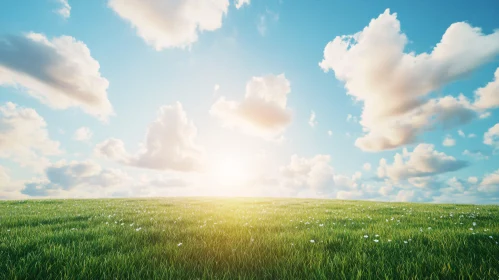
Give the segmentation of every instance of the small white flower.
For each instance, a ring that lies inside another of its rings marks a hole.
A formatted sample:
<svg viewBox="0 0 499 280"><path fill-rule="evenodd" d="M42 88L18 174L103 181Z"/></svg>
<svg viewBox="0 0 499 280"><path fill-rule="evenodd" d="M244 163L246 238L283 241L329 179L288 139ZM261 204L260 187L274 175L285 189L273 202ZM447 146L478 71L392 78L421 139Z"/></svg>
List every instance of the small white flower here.
<svg viewBox="0 0 499 280"><path fill-rule="evenodd" d="M178 243L177 246L179 247L184 243Z"/></svg>
<svg viewBox="0 0 499 280"><path fill-rule="evenodd" d="M392 242L392 240L390 239L388 239L388 242Z"/></svg>
<svg viewBox="0 0 499 280"><path fill-rule="evenodd" d="M135 229L137 232L141 230L141 227Z"/></svg>
<svg viewBox="0 0 499 280"><path fill-rule="evenodd" d="M310 240L310 243L315 243L315 240Z"/></svg>
<svg viewBox="0 0 499 280"><path fill-rule="evenodd" d="M472 226L476 226L476 222L471 223L474 225Z"/></svg>
<svg viewBox="0 0 499 280"><path fill-rule="evenodd" d="M378 239L374 239L374 242L378 243L380 241Z"/></svg>
<svg viewBox="0 0 499 280"><path fill-rule="evenodd" d="M364 235L364 238L368 238L368 235Z"/></svg>
<svg viewBox="0 0 499 280"><path fill-rule="evenodd" d="M409 241L404 241L405 244L409 243L407 242Z"/></svg>
<svg viewBox="0 0 499 280"><path fill-rule="evenodd" d="M469 228L470 231L473 231L473 228Z"/></svg>
<svg viewBox="0 0 499 280"><path fill-rule="evenodd" d="M325 225L323 224L319 224L320 227L323 227Z"/></svg>
<svg viewBox="0 0 499 280"><path fill-rule="evenodd" d="M429 227L428 226L428 230L431 230L433 228Z"/></svg>
<svg viewBox="0 0 499 280"><path fill-rule="evenodd" d="M489 236L490 239L493 239L493 236Z"/></svg>

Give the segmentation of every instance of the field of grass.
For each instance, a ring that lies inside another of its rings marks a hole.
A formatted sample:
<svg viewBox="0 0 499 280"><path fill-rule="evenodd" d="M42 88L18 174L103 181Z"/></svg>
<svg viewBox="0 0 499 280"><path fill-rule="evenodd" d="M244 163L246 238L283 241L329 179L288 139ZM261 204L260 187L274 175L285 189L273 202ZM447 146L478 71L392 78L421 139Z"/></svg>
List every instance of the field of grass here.
<svg viewBox="0 0 499 280"><path fill-rule="evenodd" d="M411 204L301 199L209 198L162 198L156 199L58 200L22 201L0 201L0 279L499 279L499 206Z"/></svg>

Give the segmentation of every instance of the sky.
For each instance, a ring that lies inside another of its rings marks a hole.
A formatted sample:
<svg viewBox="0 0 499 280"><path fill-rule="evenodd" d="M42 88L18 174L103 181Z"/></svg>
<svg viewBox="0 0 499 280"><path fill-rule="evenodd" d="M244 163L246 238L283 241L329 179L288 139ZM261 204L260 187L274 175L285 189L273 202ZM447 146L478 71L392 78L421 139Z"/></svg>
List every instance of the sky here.
<svg viewBox="0 0 499 280"><path fill-rule="evenodd" d="M499 204L499 26L497 1L349 1L321 0L307 1L273 0L22 0L0 2L0 199L189 196L238 196L297 197L416 202Z"/></svg>

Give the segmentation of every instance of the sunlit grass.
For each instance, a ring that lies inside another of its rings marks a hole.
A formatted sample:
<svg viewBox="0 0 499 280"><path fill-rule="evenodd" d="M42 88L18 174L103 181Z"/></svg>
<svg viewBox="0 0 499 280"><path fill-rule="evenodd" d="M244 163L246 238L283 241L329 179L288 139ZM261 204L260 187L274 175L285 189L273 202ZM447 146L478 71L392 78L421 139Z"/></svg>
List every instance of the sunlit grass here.
<svg viewBox="0 0 499 280"><path fill-rule="evenodd" d="M427 279L499 279L499 206L409 204L319 200L232 198L223 199L205 198L165 198L161 199L66 200L20 201L0 202L0 279L127 279L187 279L208 278L231 279Z"/></svg>

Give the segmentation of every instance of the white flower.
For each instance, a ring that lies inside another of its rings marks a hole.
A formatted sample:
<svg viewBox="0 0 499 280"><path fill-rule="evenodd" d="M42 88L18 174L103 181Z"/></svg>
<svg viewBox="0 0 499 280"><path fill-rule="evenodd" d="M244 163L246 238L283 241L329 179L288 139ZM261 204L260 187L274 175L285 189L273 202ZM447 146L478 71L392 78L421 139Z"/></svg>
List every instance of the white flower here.
<svg viewBox="0 0 499 280"><path fill-rule="evenodd" d="M392 242L392 240L390 239L388 239L388 242Z"/></svg>
<svg viewBox="0 0 499 280"><path fill-rule="evenodd" d="M141 227L135 229L137 232L141 230Z"/></svg>
<svg viewBox="0 0 499 280"><path fill-rule="evenodd" d="M374 242L378 243L380 241L378 239L374 239Z"/></svg>
<svg viewBox="0 0 499 280"><path fill-rule="evenodd" d="M469 228L469 230L473 231L473 228Z"/></svg>
<svg viewBox="0 0 499 280"><path fill-rule="evenodd" d="M179 247L184 243L180 242L182 243L178 243L177 246Z"/></svg>
<svg viewBox="0 0 499 280"><path fill-rule="evenodd" d="M431 230L433 228L429 227L428 226L428 230Z"/></svg>
<svg viewBox="0 0 499 280"><path fill-rule="evenodd" d="M323 224L319 224L320 227L323 227L325 225Z"/></svg>
<svg viewBox="0 0 499 280"><path fill-rule="evenodd" d="M368 235L364 235L364 238L368 238Z"/></svg>
<svg viewBox="0 0 499 280"><path fill-rule="evenodd" d="M377 235L376 233L375 237L379 237L378 233Z"/></svg>
<svg viewBox="0 0 499 280"><path fill-rule="evenodd" d="M405 244L409 243L407 242L409 241L404 241Z"/></svg>
<svg viewBox="0 0 499 280"><path fill-rule="evenodd" d="M493 236L489 236L490 239L493 239Z"/></svg>
<svg viewBox="0 0 499 280"><path fill-rule="evenodd" d="M476 222L471 223L474 225L472 226L476 226Z"/></svg>
<svg viewBox="0 0 499 280"><path fill-rule="evenodd" d="M310 243L315 243L315 240L310 240Z"/></svg>

